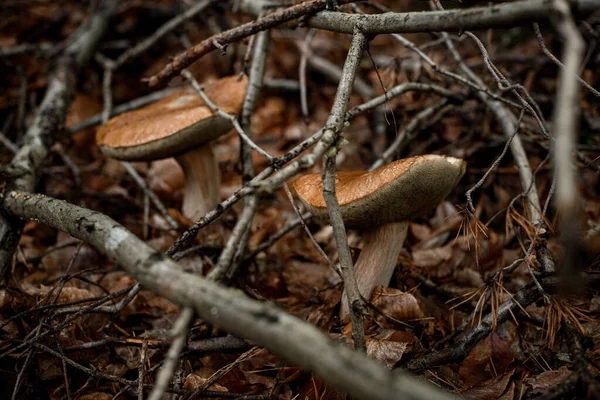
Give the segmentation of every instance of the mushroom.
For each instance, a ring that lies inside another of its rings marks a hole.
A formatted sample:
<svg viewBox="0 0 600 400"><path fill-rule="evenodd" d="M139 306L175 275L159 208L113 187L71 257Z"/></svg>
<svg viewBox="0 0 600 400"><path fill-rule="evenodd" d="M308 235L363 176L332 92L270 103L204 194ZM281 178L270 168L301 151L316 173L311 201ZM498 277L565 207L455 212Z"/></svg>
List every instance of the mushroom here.
<svg viewBox="0 0 600 400"><path fill-rule="evenodd" d="M408 227L408 221L433 208L441 202L456 185L465 172L466 164L462 159L438 155L424 155L396 161L383 166L373 171L345 171L336 174L336 193L345 226L363 231L364 245L354 269L359 291L364 298L369 299L375 286L387 286L393 274L396 264ZM328 220L328 213L322 191L321 174L307 174L294 181L294 187L299 197L309 212L322 219ZM344 292L340 314L343 319L349 312L348 302Z"/></svg>
<svg viewBox="0 0 600 400"><path fill-rule="evenodd" d="M115 159L131 161L150 161L170 157L174 157L182 168L185 179L185 188L182 210L184 215L191 220L197 220L208 212L216 207L220 199L220 172L210 142L233 128L231 122L211 110L192 88L181 88L165 98L140 109L119 115L98 129L96 136L97 143L104 154ZM238 115L241 110L248 80L245 76L240 80L234 75L204 85L204 90L209 99L221 110L230 114Z"/></svg>

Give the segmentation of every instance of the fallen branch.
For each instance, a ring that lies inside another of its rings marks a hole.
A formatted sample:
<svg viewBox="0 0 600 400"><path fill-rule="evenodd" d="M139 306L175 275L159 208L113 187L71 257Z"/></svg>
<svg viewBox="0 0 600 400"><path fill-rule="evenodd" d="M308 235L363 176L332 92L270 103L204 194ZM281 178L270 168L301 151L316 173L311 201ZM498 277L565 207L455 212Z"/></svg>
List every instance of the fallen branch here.
<svg viewBox="0 0 600 400"><path fill-rule="evenodd" d="M313 372L327 382L359 399L442 399L450 397L433 386L402 373L389 371L384 367L347 347L334 342L317 328L285 312L274 305L249 299L238 290L225 288L215 283L183 271L183 267L149 246L115 221L100 213L45 196L12 191L4 196L3 203L6 210L21 218L34 219L77 237L94 246L121 265L145 287L184 307L191 307L205 320L266 348L287 361ZM3 354L18 350L17 346Z"/></svg>
<svg viewBox="0 0 600 400"><path fill-rule="evenodd" d="M548 18L553 12L552 4L554 0L523 0L507 3L497 4L492 6L478 7L440 11L399 13L393 12L378 14L362 15L323 11L307 20L308 27L349 34L353 34L355 26L360 26L365 34L434 32L445 31L460 31L478 29L507 28L518 26ZM600 8L600 4L595 0L575 0L569 2L575 14L584 15Z"/></svg>
<svg viewBox="0 0 600 400"><path fill-rule="evenodd" d="M69 44L58 61L54 71L49 79L47 89L43 100L37 111L34 121L27 131L23 139L22 146L11 161L10 166L20 170L21 174L7 186L7 190L30 191L34 190L37 173L48 154L55 135L61 131L65 121L67 113L74 96L77 80L81 75L81 71L89 61L116 10L117 0L104 0L85 24L85 29L77 29L68 40ZM4 276L11 264L11 260L21 235L23 224L0 210L0 256L0 276Z"/></svg>

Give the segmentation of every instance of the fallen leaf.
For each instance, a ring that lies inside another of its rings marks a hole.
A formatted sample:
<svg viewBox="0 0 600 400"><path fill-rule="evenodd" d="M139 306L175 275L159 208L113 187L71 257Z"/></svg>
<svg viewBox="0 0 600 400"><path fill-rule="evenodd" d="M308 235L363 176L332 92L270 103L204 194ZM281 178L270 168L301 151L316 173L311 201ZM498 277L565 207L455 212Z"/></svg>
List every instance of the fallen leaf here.
<svg viewBox="0 0 600 400"><path fill-rule="evenodd" d="M510 344L501 339L495 332L491 332L485 339L480 342L471 350L458 371L467 386L471 386L479 384L483 381L499 374L503 374L515 357L510 348Z"/></svg>
<svg viewBox="0 0 600 400"><path fill-rule="evenodd" d="M397 342L388 340L370 339L367 343L367 355L385 365L390 369L401 359L407 348L408 343Z"/></svg>
<svg viewBox="0 0 600 400"><path fill-rule="evenodd" d="M423 313L416 298L412 294L403 292L397 289L385 287L377 287L374 292L372 300L372 304L388 317L392 318L399 321L405 321L419 319L423 317ZM379 325L384 328L395 327L383 316L376 313L376 320Z"/></svg>
<svg viewBox="0 0 600 400"><path fill-rule="evenodd" d="M549 389L556 386L562 382L572 374L572 371L568 370L567 366L563 366L558 369L550 371L546 371L534 377L529 378L524 382L528 385L536 392L544 392Z"/></svg>
<svg viewBox="0 0 600 400"><path fill-rule="evenodd" d="M511 380L514 370L487 381L480 385L472 387L466 390L461 392L461 395L469 399L484 400L513 400L515 385Z"/></svg>

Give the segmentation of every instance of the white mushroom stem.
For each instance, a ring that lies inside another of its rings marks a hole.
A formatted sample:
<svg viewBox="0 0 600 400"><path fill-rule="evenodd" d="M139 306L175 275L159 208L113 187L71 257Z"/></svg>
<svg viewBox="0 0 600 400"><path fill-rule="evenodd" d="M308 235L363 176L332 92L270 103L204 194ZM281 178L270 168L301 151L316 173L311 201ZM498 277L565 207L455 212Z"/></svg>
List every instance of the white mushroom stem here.
<svg viewBox="0 0 600 400"><path fill-rule="evenodd" d="M210 144L207 144L175 157L177 161L183 169L185 180L185 189L182 210L184 215L195 222L218 205L220 198L220 172L218 164Z"/></svg>
<svg viewBox="0 0 600 400"><path fill-rule="evenodd" d="M408 227L408 221L385 224L373 230L363 232L364 243L363 248L354 266L354 270L359 291L366 300L369 300L373 291L376 286L387 286L392 278L396 265L406 234ZM344 289L340 313L342 320L348 315L349 310L346 293Z"/></svg>

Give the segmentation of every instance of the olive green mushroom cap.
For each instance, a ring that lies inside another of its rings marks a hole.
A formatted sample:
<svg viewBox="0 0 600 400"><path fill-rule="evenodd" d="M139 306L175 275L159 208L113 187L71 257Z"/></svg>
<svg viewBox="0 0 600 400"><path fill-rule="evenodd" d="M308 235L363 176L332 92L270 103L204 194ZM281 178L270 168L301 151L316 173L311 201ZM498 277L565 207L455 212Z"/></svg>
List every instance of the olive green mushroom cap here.
<svg viewBox="0 0 600 400"><path fill-rule="evenodd" d="M347 227L361 229L372 228L389 223L410 220L436 207L454 188L465 172L466 163L461 159L439 155L422 155L389 163L373 171L345 171L336 174L336 194L344 221ZM309 212L327 221L328 213L322 191L321 174L306 174L294 182L294 188Z"/></svg>
<svg viewBox="0 0 600 400"><path fill-rule="evenodd" d="M230 121L214 113L192 88L181 88L162 99L147 106L115 117L97 130L96 141L105 155L116 159L134 161L147 161L179 155L219 137L233 128ZM248 82L245 76L240 80L234 75L204 85L204 90L207 96L218 108L227 113L237 115L241 110Z"/></svg>

